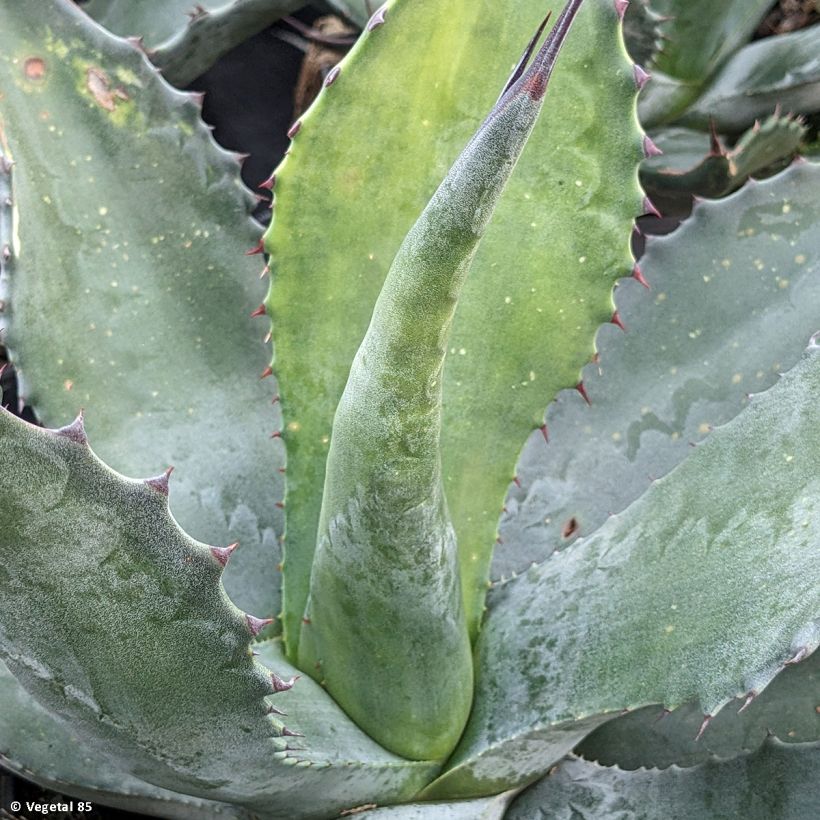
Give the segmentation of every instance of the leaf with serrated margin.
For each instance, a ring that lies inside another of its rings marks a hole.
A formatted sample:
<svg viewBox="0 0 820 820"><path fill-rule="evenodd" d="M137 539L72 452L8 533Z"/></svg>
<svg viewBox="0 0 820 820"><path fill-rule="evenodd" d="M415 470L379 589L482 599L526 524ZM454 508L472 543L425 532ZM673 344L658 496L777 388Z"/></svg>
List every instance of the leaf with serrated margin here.
<svg viewBox="0 0 820 820"><path fill-rule="evenodd" d="M92 749L105 750L128 774L174 791L240 804L269 818L309 818L364 802L409 799L438 769L430 763L411 763L386 752L359 731L316 683L300 679L288 695L290 667L274 658L271 671L252 661L249 643L259 625L232 606L219 582L223 567L210 548L185 536L169 513L164 479L142 481L123 478L101 463L89 449L78 423L56 431L38 429L2 411L0 415L0 489L4 502L0 516L0 655L16 678L50 711L59 714ZM294 720L270 717L270 704L285 712L292 703ZM303 728L305 739L291 735Z"/></svg>
<svg viewBox="0 0 820 820"><path fill-rule="evenodd" d="M5 3L0 31L0 120L14 160L14 202L17 230L0 214L0 246L8 246L10 256L0 278L5 341L22 377L24 394L45 424L61 424L82 406L89 409L89 432L102 459L125 474L150 475L172 463L179 477L172 505L174 516L192 536L224 544L242 542L224 577L227 589L237 604L259 616L278 613L281 516L283 450L270 436L280 418L270 402L276 390L258 378L265 365L264 328L249 315L264 293L255 276L263 265L242 255L259 240L260 229L249 216L255 201L241 184L237 157L217 147L201 120L195 99L168 87L136 48L104 32L68 0L44 0L38 4Z"/></svg>
<svg viewBox="0 0 820 820"><path fill-rule="evenodd" d="M812 342L800 362L769 390L753 398L744 412L713 432L681 465L652 486L624 512L610 518L598 531L491 592L487 619L476 647L476 694L470 722L444 774L425 792L426 796L477 796L531 781L591 730L619 711L657 703L669 708L697 699L707 718L738 694L761 690L788 661L800 659L820 644L820 483L816 468L820 452L820 346Z"/></svg>
<svg viewBox="0 0 820 820"><path fill-rule="evenodd" d="M140 0L126 8L115 2L112 8L105 9L99 2L91 9L110 22L109 28L117 33L140 37L140 30L132 28L139 23L152 29L156 24L153 20L172 16L179 25L174 34L150 47L141 44L152 62L160 68L166 80L179 87L187 86L233 48L303 5L302 0L231 0L215 6L210 10L201 5L189 8L187 17L168 13L176 11L172 2L170 10L165 0ZM141 12L134 15L135 6Z"/></svg>
<svg viewBox="0 0 820 820"><path fill-rule="evenodd" d="M774 114L746 131L732 148L727 149L719 141L702 132L683 128L668 128L652 134L653 141L663 154L649 157L641 164L640 173L641 182L648 195L663 208L663 212L668 215L670 209L663 204L671 197L681 201L681 206L688 211L692 196L712 198L724 196L738 188L751 176L758 178L769 176L783 168L799 151L808 129L801 121Z"/></svg>
<svg viewBox="0 0 820 820"><path fill-rule="evenodd" d="M800 162L764 183L748 185L726 201L698 203L691 218L669 237L650 239L640 265L649 289L630 279L619 284L614 297L625 332L610 324L598 332L599 364L586 367L583 374L589 407L575 390L561 392L546 414L549 444L537 433L524 448L517 470L521 486L511 489L493 566L494 579L521 572L576 538L592 534L611 514L621 512L656 479L681 462L714 426L727 422L745 406L748 394L764 390L797 361L808 337L817 329L820 300L820 250L816 238L820 223L820 207L816 194L820 181L820 166Z"/></svg>
<svg viewBox="0 0 820 820"><path fill-rule="evenodd" d="M754 753L728 760L713 760L692 768L626 772L616 768L607 768L575 758L564 760L545 778L518 797L504 820L532 820L539 818L570 820L582 816L587 820L610 820L617 817L639 820L815 820L820 802L820 744L785 745L772 738Z"/></svg>
<svg viewBox="0 0 820 820"><path fill-rule="evenodd" d="M269 297L288 457L287 492L288 517L284 567L285 635L293 658L306 602L333 417L386 273L402 240L497 96L522 48L545 13L543 0L518 3L514 14L498 0L400 0L389 4L333 75L331 83L293 132L293 144L275 179L275 220L266 238L273 275ZM461 576L472 635L477 631L500 510L522 440L541 423L544 408L557 390L577 382L578 368L591 357L594 329L612 314L611 284L633 267L627 243L634 215L643 207L634 172L642 153L632 103L636 91L632 65L624 53L613 0L585 0L550 85L550 115L535 130L483 240L457 308L444 374L442 461L446 495L459 543ZM407 47L410 38L425 45L423 53ZM379 133L377 143L363 136Z"/></svg>
<svg viewBox="0 0 820 820"><path fill-rule="evenodd" d="M783 670L762 693L741 705L742 712L729 706L717 714L699 741L694 741L704 718L695 704L688 704L667 715L655 707L648 707L608 722L594 732L577 747L575 752L585 759L630 770L641 767L664 768L672 764L688 766L703 762L713 755L724 758L757 749L770 732L786 743L820 742L820 652L814 652L809 658Z"/></svg>
<svg viewBox="0 0 820 820"><path fill-rule="evenodd" d="M105 753L83 744L67 724L49 712L32 698L0 661L0 766L41 786L77 799L172 820L250 820L251 815L242 808L188 796L154 786L128 774Z"/></svg>

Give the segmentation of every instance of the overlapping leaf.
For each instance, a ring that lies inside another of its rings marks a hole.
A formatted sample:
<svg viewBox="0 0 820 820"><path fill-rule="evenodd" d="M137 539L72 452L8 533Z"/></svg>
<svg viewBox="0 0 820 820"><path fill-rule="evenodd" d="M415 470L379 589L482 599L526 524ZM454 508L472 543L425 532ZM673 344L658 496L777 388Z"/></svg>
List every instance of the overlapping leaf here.
<svg viewBox="0 0 820 820"><path fill-rule="evenodd" d="M724 0L720 5L704 0L650 0L649 8L664 19L659 26L661 35L660 46L651 63L653 78L646 87L640 101L641 120L649 129L675 120L697 99L714 74L736 50L746 43L771 5L770 0Z"/></svg>
<svg viewBox="0 0 820 820"><path fill-rule="evenodd" d="M702 440L713 426L727 422L745 405L747 395L770 387L780 371L795 364L809 336L817 329L820 300L820 251L816 239L820 218L816 192L820 179L820 166L803 162L765 183L747 186L728 201L698 204L691 219L669 237L652 239L640 265L650 289L633 280L620 283L615 300L625 332L614 326L602 328L598 333L599 362L584 369L584 383L590 407L576 391L563 391L547 411L548 445L540 434L533 435L524 450L517 469L521 486L511 490L494 560L494 578L520 572L576 538L593 533L610 514L620 512L691 452L691 444Z"/></svg>
<svg viewBox="0 0 820 820"><path fill-rule="evenodd" d="M545 778L518 798L506 816L506 820L528 820L545 817L555 820L573 820L580 815L589 820L609 820L614 817L626 817L644 820L668 820L673 817L697 820L814 820L820 800L820 780L816 777L820 760L820 744L785 745L771 740L753 754L728 760L713 760L690 769L671 768L661 772L655 770L628 772L615 768L609 769L574 758L563 761Z"/></svg>
<svg viewBox="0 0 820 820"><path fill-rule="evenodd" d="M609 519L598 531L493 592L488 618L477 645L477 688L472 718L446 772L427 793L466 796L493 793L501 784L524 783L546 770L565 737L569 748L587 731L616 711L656 702L670 708L695 699L708 717L741 692L760 691L788 661L801 659L820 644L820 553L814 548L820 535L820 485L815 468L820 452L820 420L816 397L820 388L820 346L812 343L801 361L770 390L755 397L743 413L713 432L689 457L623 512Z"/></svg>
<svg viewBox="0 0 820 820"><path fill-rule="evenodd" d="M695 704L689 704L665 716L657 707L649 707L609 722L589 736L575 751L584 758L630 770L640 768L665 768L671 764L689 766L704 762L712 755L727 759L742 752L756 750L770 733L787 743L820 742L820 653L815 652L809 659L783 671L759 696L742 706L743 711L728 707L715 716L700 741L695 741L703 717Z"/></svg>
<svg viewBox="0 0 820 820"><path fill-rule="evenodd" d="M186 796L172 791L153 786L127 773L106 754L83 744L69 726L32 699L0 661L0 761L3 767L46 788L92 803L135 811L169 820L250 820L250 814L242 808Z"/></svg>
<svg viewBox="0 0 820 820"><path fill-rule="evenodd" d="M210 548L185 536L170 516L162 480L134 481L112 472L91 453L77 424L55 432L30 426L3 411L0 415L0 488L4 501L0 524L0 655L18 680L52 713L59 713L94 753L106 753L114 766L139 779L183 793L245 805L264 818L300 818L332 813L368 800L407 799L435 774L435 765L408 762L387 753L355 727L317 684L301 680L289 691L292 668L275 654L275 643L263 656L274 675L252 659L248 643L259 626L229 603L220 584L221 563ZM271 718L265 698L273 693L272 704L295 718Z"/></svg>
<svg viewBox="0 0 820 820"><path fill-rule="evenodd" d="M97 452L115 468L131 475L153 475L173 463L181 479L172 503L174 515L195 537L242 544L225 577L228 590L238 604L260 616L279 612L278 535L284 454L268 437L279 419L270 403L274 390L257 378L264 367L263 329L248 316L263 296L255 276L261 266L242 256L259 238L259 229L249 216L254 201L241 186L236 158L214 145L191 98L167 87L137 49L103 32L68 0L50 0L37 5L5 3L0 38L0 121L16 164L14 202L19 224L13 236L7 221L0 242L11 254L1 286L6 342L24 378L26 396L45 423L61 423L86 406Z"/></svg>
<svg viewBox="0 0 820 820"><path fill-rule="evenodd" d="M746 131L731 149L727 149L703 132L682 128L667 128L653 135L653 140L663 154L649 157L641 164L640 175L642 186L654 200L665 204L669 198L678 199L687 212L692 196L714 198L724 196L738 188L751 176L759 177L779 171L799 150L808 128L798 120L774 114ZM664 206L664 213L669 215L669 208Z"/></svg>
<svg viewBox="0 0 820 820"><path fill-rule="evenodd" d="M681 121L685 125L707 127L711 119L721 131L737 133L751 126L754 120L768 115L777 108L790 112L809 114L820 111L820 24L802 30L758 41L743 48L729 60Z"/></svg>

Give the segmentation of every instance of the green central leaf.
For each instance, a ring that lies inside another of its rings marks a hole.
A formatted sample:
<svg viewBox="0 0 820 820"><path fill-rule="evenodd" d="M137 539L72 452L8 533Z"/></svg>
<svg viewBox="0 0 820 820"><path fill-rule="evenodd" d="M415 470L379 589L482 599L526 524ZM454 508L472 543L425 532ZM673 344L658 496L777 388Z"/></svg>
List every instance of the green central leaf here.
<svg viewBox="0 0 820 820"><path fill-rule="evenodd" d="M514 13L496 0L401 0L388 4L384 23L364 36L303 122L276 180L275 221L266 238L274 280L267 303L272 320L288 457L284 600L288 652L293 658L307 596L333 417L387 271L403 238L488 110L545 10L543 0L519 2ZM479 625L499 515L521 444L543 421L544 408L558 389L576 384L580 367L592 356L594 330L612 315L611 284L632 269L628 243L632 220L642 206L634 169L641 155L632 102L635 92L632 66L623 52L618 18L611 0L587 0L581 9L551 85L551 117L536 128L482 242L456 311L443 378L442 463L445 492L458 540L466 612L473 635Z"/></svg>

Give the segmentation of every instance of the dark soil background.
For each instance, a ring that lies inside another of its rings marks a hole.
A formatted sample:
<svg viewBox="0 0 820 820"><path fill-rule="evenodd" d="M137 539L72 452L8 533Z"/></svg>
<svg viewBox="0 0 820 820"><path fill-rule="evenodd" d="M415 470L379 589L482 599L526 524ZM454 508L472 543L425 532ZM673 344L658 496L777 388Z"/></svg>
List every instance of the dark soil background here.
<svg viewBox="0 0 820 820"><path fill-rule="evenodd" d="M287 131L293 121L308 105L321 86L322 75L345 53L345 48L323 40L349 37L353 30L340 20L323 20L323 10L307 5L291 23L281 22L250 39L224 57L208 72L191 84L190 89L206 93L203 111L203 118L214 127L214 137L226 148L250 155L241 170L244 181L255 192L283 157L288 145ZM762 38L792 31L820 22L820 14L815 0L778 0L758 30L755 37ZM48 803L66 802L70 799L39 787L0 768L0 820L32 820L44 815L25 811L13 815L5 809L12 801ZM0 376L4 407L36 424L36 417L19 395L13 367L8 366ZM144 815L94 805L92 812L55 812L48 815L49 820L140 820ZM646 234L668 233L679 224L679 219L641 217L641 229ZM264 223L269 219L267 206L262 202L256 216ZM0 343L0 367L7 362L5 349ZM642 247L636 247L636 255L640 255Z"/></svg>

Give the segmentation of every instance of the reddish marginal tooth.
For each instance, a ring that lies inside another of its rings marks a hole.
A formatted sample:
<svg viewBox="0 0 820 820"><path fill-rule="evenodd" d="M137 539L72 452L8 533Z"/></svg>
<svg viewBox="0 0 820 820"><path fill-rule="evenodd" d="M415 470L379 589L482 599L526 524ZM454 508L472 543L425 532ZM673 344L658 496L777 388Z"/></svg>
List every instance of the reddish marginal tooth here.
<svg viewBox="0 0 820 820"><path fill-rule="evenodd" d="M587 405L592 405L589 398L585 387L582 380L576 385L575 389L580 393Z"/></svg>
<svg viewBox="0 0 820 820"><path fill-rule="evenodd" d="M270 438L280 438L283 436L282 435L281 431L276 431L271 434Z"/></svg>
<svg viewBox="0 0 820 820"><path fill-rule="evenodd" d="M55 434L62 437L67 438L80 444L88 445L88 439L84 427L84 421L83 412L82 409L72 423L56 430Z"/></svg>
<svg viewBox="0 0 820 820"><path fill-rule="evenodd" d="M629 5L629 0L614 0L615 8L620 20L623 21L626 11Z"/></svg>
<svg viewBox="0 0 820 820"><path fill-rule="evenodd" d="M275 394L277 395L273 396L271 403L274 404L278 403L280 401L280 397L279 394Z"/></svg>
<svg viewBox="0 0 820 820"><path fill-rule="evenodd" d="M296 676L292 677L287 681L281 678L276 673L271 672L270 677L274 693L279 693L291 689L300 676Z"/></svg>
<svg viewBox="0 0 820 820"><path fill-rule="evenodd" d="M279 509L284 509L285 506L284 502L275 502L275 504L274 506Z"/></svg>
<svg viewBox="0 0 820 820"><path fill-rule="evenodd" d="M339 66L337 65L329 72L325 78L324 83L324 87L329 87L335 83L339 76L341 70Z"/></svg>
<svg viewBox="0 0 820 820"><path fill-rule="evenodd" d="M641 285L650 290L650 286L645 278L638 264L633 267L632 277L638 281Z"/></svg>
<svg viewBox="0 0 820 820"><path fill-rule="evenodd" d="M643 209L645 214L650 214L659 218L663 215L660 212L654 204L649 198L650 197L645 196L643 200Z"/></svg>
<svg viewBox="0 0 820 820"><path fill-rule="evenodd" d="M305 736L301 733L296 732L288 728L283 726L281 732L282 736L295 737L303 737Z"/></svg>
<svg viewBox="0 0 820 820"><path fill-rule="evenodd" d="M258 306L255 310L251 312L250 317L254 318L262 316L266 314L266 309L264 303Z"/></svg>
<svg viewBox="0 0 820 820"><path fill-rule="evenodd" d="M785 665L795 665L799 663L807 657L809 653L807 647L801 647L789 660L785 661Z"/></svg>
<svg viewBox="0 0 820 820"><path fill-rule="evenodd" d="M273 623L273 618L262 619L246 614L245 617L247 625L251 633L254 637L258 635L263 628Z"/></svg>
<svg viewBox="0 0 820 820"><path fill-rule="evenodd" d="M713 715L704 715L704 717L697 734L695 738L696 742L700 740L706 730L712 719Z"/></svg>
<svg viewBox="0 0 820 820"><path fill-rule="evenodd" d="M287 132L287 138L292 139L298 134L301 129L302 124L300 120L295 121Z"/></svg>
<svg viewBox="0 0 820 820"><path fill-rule="evenodd" d="M248 256L256 255L264 253L264 241L260 238L258 245L251 249L246 251L245 255Z"/></svg>
<svg viewBox="0 0 820 820"><path fill-rule="evenodd" d="M543 424L539 428L546 443L550 442L549 441L549 434L547 424Z"/></svg>
<svg viewBox="0 0 820 820"><path fill-rule="evenodd" d="M664 719L669 715L671 714L671 710L667 709L668 708L663 708L663 709L656 720L656 722L660 721Z"/></svg>
<svg viewBox="0 0 820 820"><path fill-rule="evenodd" d="M211 547L210 550L213 555L216 559L223 567L227 565L227 563L235 549L239 546L239 542L235 542L225 547Z"/></svg>
<svg viewBox="0 0 820 820"><path fill-rule="evenodd" d="M279 473L284 474L286 473L286 469L285 467L281 467L277 469Z"/></svg>
<svg viewBox="0 0 820 820"><path fill-rule="evenodd" d="M2 257L3 261L7 262L11 259L12 253L11 249L9 244L4 244L2 248Z"/></svg>
<svg viewBox="0 0 820 820"><path fill-rule="evenodd" d="M663 152L648 135L644 135L642 143L645 157L649 158L663 155Z"/></svg>
<svg viewBox="0 0 820 820"><path fill-rule="evenodd" d="M616 310L612 315L610 322L618 327L623 331L626 332L626 329L622 321L618 311Z"/></svg>
<svg viewBox="0 0 820 820"><path fill-rule="evenodd" d="M633 75L635 83L637 89L640 90L644 87L651 77L652 76L639 65L635 64L633 68Z"/></svg>
<svg viewBox="0 0 820 820"><path fill-rule="evenodd" d="M738 715L739 714L746 710L758 695L757 691L751 690L747 696L743 704L738 711Z"/></svg>
<svg viewBox="0 0 820 820"><path fill-rule="evenodd" d="M197 105L197 107L202 108L204 102L205 94L204 92L191 92L190 98L193 103Z"/></svg>
<svg viewBox="0 0 820 820"><path fill-rule="evenodd" d="M260 379L264 379L269 377L273 375L272 367L269 366L265 368L265 369L260 376Z"/></svg>
<svg viewBox="0 0 820 820"><path fill-rule="evenodd" d="M386 19L387 8L386 3L376 11L370 19L366 26L366 30L370 32L384 24Z"/></svg>
<svg viewBox="0 0 820 820"><path fill-rule="evenodd" d="M520 479L516 476L514 476L512 480L515 485L519 488L522 486Z"/></svg>
<svg viewBox="0 0 820 820"><path fill-rule="evenodd" d="M265 265L259 275L260 280L261 279L268 275L270 275L270 269L269 265Z"/></svg>
<svg viewBox="0 0 820 820"><path fill-rule="evenodd" d="M169 478L175 467L171 466L170 465L162 475L147 479L144 480L144 483L156 491L168 497L169 491Z"/></svg>
<svg viewBox="0 0 820 820"><path fill-rule="evenodd" d="M500 536L498 538L497 536L495 543L498 545L503 545L503 541Z"/></svg>
<svg viewBox="0 0 820 820"><path fill-rule="evenodd" d="M261 183L258 187L264 189L269 190L273 190L275 186L276 182L276 175L274 172L270 177Z"/></svg>
<svg viewBox="0 0 820 820"><path fill-rule="evenodd" d="M287 716L287 713L273 705L267 705L266 714L273 714L281 716Z"/></svg>

